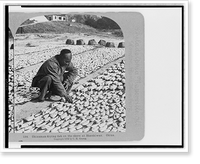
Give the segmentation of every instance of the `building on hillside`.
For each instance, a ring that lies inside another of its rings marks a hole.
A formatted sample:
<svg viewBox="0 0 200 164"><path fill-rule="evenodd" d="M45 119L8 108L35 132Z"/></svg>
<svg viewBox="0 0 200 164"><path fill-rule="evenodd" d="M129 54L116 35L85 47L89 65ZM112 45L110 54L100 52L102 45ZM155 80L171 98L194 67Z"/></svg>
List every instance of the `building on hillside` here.
<svg viewBox="0 0 200 164"><path fill-rule="evenodd" d="M50 21L68 21L67 17L64 15L46 15L46 18Z"/></svg>
<svg viewBox="0 0 200 164"><path fill-rule="evenodd" d="M74 22L72 23L76 22L76 19L72 19L71 22Z"/></svg>

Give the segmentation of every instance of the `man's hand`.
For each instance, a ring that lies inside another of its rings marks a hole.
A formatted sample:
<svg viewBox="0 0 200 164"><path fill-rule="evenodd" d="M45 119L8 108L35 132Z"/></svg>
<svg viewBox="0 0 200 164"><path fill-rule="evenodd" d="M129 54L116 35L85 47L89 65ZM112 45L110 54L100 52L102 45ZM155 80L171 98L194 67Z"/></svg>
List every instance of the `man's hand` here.
<svg viewBox="0 0 200 164"><path fill-rule="evenodd" d="M72 103L73 103L72 98L71 96L67 95L65 98L67 102Z"/></svg>
<svg viewBox="0 0 200 164"><path fill-rule="evenodd" d="M72 98L72 97L68 95L64 95L66 96L62 98L61 101L72 103L73 103ZM64 99L63 100L63 98L64 98Z"/></svg>
<svg viewBox="0 0 200 164"><path fill-rule="evenodd" d="M68 91L69 86L71 85L69 81L67 80L69 79L66 79L63 84L63 85L66 91L67 89Z"/></svg>

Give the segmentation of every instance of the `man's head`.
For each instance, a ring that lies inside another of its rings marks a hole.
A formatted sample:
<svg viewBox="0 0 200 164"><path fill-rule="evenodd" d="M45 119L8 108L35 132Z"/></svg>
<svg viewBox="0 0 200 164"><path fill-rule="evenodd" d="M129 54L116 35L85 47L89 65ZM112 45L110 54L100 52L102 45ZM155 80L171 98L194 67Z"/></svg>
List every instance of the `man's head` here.
<svg viewBox="0 0 200 164"><path fill-rule="evenodd" d="M59 62L61 66L68 66L70 63L72 58L72 54L70 50L66 49L62 49L64 50L61 50L59 57Z"/></svg>

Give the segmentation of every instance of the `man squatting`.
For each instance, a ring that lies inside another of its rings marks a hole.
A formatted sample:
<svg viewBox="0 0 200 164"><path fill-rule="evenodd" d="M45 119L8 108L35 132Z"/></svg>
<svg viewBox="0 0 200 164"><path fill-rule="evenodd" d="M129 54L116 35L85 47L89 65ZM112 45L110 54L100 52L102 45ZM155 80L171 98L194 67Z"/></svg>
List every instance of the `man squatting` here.
<svg viewBox="0 0 200 164"><path fill-rule="evenodd" d="M62 49L64 50L61 50L60 54L53 57L44 62L33 79L32 84L31 86L40 88L40 94L38 98L36 100L39 102L43 102L45 99L50 98L51 95L58 95L62 98L63 98L70 103L72 103L72 98L69 94L71 87L72 89L73 82L78 74L77 70L73 65L71 61L72 57L72 55L71 51L67 49Z"/></svg>

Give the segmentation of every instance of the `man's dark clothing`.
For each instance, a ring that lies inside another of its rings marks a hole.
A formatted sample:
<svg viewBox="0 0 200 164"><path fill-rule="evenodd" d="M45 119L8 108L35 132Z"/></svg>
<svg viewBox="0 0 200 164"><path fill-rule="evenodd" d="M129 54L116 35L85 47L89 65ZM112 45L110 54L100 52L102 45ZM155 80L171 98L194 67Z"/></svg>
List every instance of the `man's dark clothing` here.
<svg viewBox="0 0 200 164"><path fill-rule="evenodd" d="M68 89L67 90L71 89L73 82L78 74L77 71L77 70L73 65L72 63L68 64L70 65L68 66L61 67L58 61L58 55L57 55L53 57L44 62L38 71L36 75L33 79L32 83L32 87L39 87L41 93L40 98L43 99L48 91L50 91L57 95L61 96L66 96L67 92L66 89L63 84L65 84Z"/></svg>

